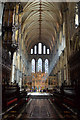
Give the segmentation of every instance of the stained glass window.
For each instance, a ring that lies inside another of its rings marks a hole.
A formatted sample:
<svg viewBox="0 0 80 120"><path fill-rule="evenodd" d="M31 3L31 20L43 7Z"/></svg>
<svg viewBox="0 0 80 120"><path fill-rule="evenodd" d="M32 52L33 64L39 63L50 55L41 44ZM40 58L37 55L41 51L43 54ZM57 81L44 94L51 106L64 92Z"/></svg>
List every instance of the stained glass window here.
<svg viewBox="0 0 80 120"><path fill-rule="evenodd" d="M78 4L76 4L75 13L75 27L77 28L79 24L79 20L78 9Z"/></svg>
<svg viewBox="0 0 80 120"><path fill-rule="evenodd" d="M32 73L35 73L35 59L32 59Z"/></svg>
<svg viewBox="0 0 80 120"><path fill-rule="evenodd" d="M34 49L34 54L37 54L37 46L35 44Z"/></svg>
<svg viewBox="0 0 80 120"><path fill-rule="evenodd" d="M34 46L33 47L31 50L31 54L50 54L50 49L48 48L46 48L48 47L44 45L43 47L42 43L39 43Z"/></svg>
<svg viewBox="0 0 80 120"><path fill-rule="evenodd" d="M33 49L31 49L31 54L33 54Z"/></svg>
<svg viewBox="0 0 80 120"><path fill-rule="evenodd" d="M42 44L40 42L38 45L38 54L42 54Z"/></svg>
<svg viewBox="0 0 80 120"><path fill-rule="evenodd" d="M41 71L42 73L42 59L40 57L38 60L38 72Z"/></svg>
<svg viewBox="0 0 80 120"><path fill-rule="evenodd" d="M48 73L48 65L49 63L47 58L45 61L45 73Z"/></svg>
<svg viewBox="0 0 80 120"><path fill-rule="evenodd" d="M49 54L49 49L47 49L47 54Z"/></svg>
<svg viewBox="0 0 80 120"><path fill-rule="evenodd" d="M46 46L43 46L43 54L46 54Z"/></svg>
<svg viewBox="0 0 80 120"><path fill-rule="evenodd" d="M42 43L39 43L35 45L31 50L31 54L50 54L50 49L48 48L46 47L48 46L42 45ZM43 50L43 51L42 52L42 50Z"/></svg>

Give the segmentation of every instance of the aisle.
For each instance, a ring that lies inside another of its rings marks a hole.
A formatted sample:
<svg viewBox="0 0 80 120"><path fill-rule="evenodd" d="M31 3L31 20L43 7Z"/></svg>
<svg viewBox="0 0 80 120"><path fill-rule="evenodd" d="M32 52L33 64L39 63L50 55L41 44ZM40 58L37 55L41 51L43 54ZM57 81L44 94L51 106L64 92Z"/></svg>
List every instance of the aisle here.
<svg viewBox="0 0 80 120"><path fill-rule="evenodd" d="M63 116L59 114L61 113L58 112L58 110L56 110L56 108L52 106L50 102L48 101L50 100L44 99L33 99L30 104L26 107L26 109L21 118L21 120L35 120L39 119L44 120L51 120L49 119L54 120L60 120L61 119L62 120Z"/></svg>

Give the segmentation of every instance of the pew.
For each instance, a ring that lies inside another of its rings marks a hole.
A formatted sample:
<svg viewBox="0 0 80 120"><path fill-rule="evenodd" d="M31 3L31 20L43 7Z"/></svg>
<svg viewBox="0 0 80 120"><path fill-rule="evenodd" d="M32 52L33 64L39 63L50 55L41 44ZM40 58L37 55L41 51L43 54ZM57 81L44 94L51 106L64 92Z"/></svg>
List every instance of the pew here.
<svg viewBox="0 0 80 120"><path fill-rule="evenodd" d="M3 85L2 88L2 108L3 116L4 116L11 111L14 111L19 112L20 109L26 104L26 100L27 92L24 90L20 90L19 86L17 85Z"/></svg>
<svg viewBox="0 0 80 120"><path fill-rule="evenodd" d="M55 103L62 107L63 107L63 106L67 108L75 114L79 116L80 116L79 112L80 110L80 95L78 86L77 89L75 87L69 86L62 86L62 87L57 89L56 87L55 91L54 89L53 96Z"/></svg>

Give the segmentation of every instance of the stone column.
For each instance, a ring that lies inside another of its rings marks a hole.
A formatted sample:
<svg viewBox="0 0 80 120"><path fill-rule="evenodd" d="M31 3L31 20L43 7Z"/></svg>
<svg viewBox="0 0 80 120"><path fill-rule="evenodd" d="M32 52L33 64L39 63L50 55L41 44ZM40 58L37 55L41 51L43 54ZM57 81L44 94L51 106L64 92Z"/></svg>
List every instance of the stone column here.
<svg viewBox="0 0 80 120"><path fill-rule="evenodd" d="M31 67L31 61L28 61L28 75L31 75L32 70Z"/></svg>
<svg viewBox="0 0 80 120"><path fill-rule="evenodd" d="M64 65L64 81L66 81L66 65Z"/></svg>
<svg viewBox="0 0 80 120"><path fill-rule="evenodd" d="M38 53L38 43L37 45L37 55Z"/></svg>
<svg viewBox="0 0 80 120"><path fill-rule="evenodd" d="M17 84L19 79L19 75L18 64L18 53L16 53L16 82Z"/></svg>
<svg viewBox="0 0 80 120"><path fill-rule="evenodd" d="M17 70L15 66L14 77L14 83L17 79Z"/></svg>
<svg viewBox="0 0 80 120"><path fill-rule="evenodd" d="M79 22L79 26L80 24L80 1L78 4L78 15L79 17L78 16Z"/></svg>
<svg viewBox="0 0 80 120"><path fill-rule="evenodd" d="M4 4L0 2L0 114L2 113L2 18L4 6ZM2 119L2 116L0 115L0 119Z"/></svg>
<svg viewBox="0 0 80 120"><path fill-rule="evenodd" d="M14 56L14 83L16 81L17 83L17 65L16 67L17 61L17 55L15 51Z"/></svg>
<svg viewBox="0 0 80 120"><path fill-rule="evenodd" d="M17 69L17 83L19 83L19 69Z"/></svg>
<svg viewBox="0 0 80 120"><path fill-rule="evenodd" d="M46 55L47 53L47 46L46 48Z"/></svg>
<svg viewBox="0 0 80 120"><path fill-rule="evenodd" d="M25 64L23 60L23 67L22 79L22 85L24 85L24 81L25 69L25 65L24 64Z"/></svg>
<svg viewBox="0 0 80 120"><path fill-rule="evenodd" d="M22 84L23 86L23 81L24 71L23 73L24 66L24 62L22 58Z"/></svg>
<svg viewBox="0 0 80 120"><path fill-rule="evenodd" d="M45 60L42 60L42 71L44 74L45 70Z"/></svg>
<svg viewBox="0 0 80 120"><path fill-rule="evenodd" d="M21 75L21 80L22 78L22 55L21 58L21 67L20 65L21 69L20 67Z"/></svg>
<svg viewBox="0 0 80 120"><path fill-rule="evenodd" d="M21 84L23 80L23 61L21 56Z"/></svg>
<svg viewBox="0 0 80 120"><path fill-rule="evenodd" d="M61 71L62 70L58 71L59 79L59 86L61 86Z"/></svg>
<svg viewBox="0 0 80 120"><path fill-rule="evenodd" d="M48 59L48 73L50 73L50 61Z"/></svg>
<svg viewBox="0 0 80 120"><path fill-rule="evenodd" d="M59 78L59 86L61 86L61 59L59 57L59 66L58 70Z"/></svg>
<svg viewBox="0 0 80 120"><path fill-rule="evenodd" d="M42 55L43 53L43 43L42 45Z"/></svg>
<svg viewBox="0 0 80 120"><path fill-rule="evenodd" d="M36 72L38 72L38 60L36 60Z"/></svg>
<svg viewBox="0 0 80 120"><path fill-rule="evenodd" d="M35 74L37 72L36 69L36 59L35 62Z"/></svg>
<svg viewBox="0 0 80 120"><path fill-rule="evenodd" d="M15 71L15 61L16 53L13 54L12 62L12 66L11 77L11 82L15 83L14 82L14 77L15 73L14 75Z"/></svg>

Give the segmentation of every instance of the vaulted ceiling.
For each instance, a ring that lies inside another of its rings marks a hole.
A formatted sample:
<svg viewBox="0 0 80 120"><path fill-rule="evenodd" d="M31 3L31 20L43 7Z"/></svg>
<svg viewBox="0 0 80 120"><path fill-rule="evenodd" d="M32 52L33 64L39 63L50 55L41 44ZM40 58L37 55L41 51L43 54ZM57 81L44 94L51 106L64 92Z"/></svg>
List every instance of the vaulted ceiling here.
<svg viewBox="0 0 80 120"><path fill-rule="evenodd" d="M60 26L62 23L62 16L61 9L62 3L50 2L40 2L42 1L38 2L34 1L34 2L21 3L23 7L23 12L21 16L22 31L25 44L28 51L30 51L30 50L33 46L39 42L41 42L51 49L52 50L56 40L56 36L59 31Z"/></svg>

